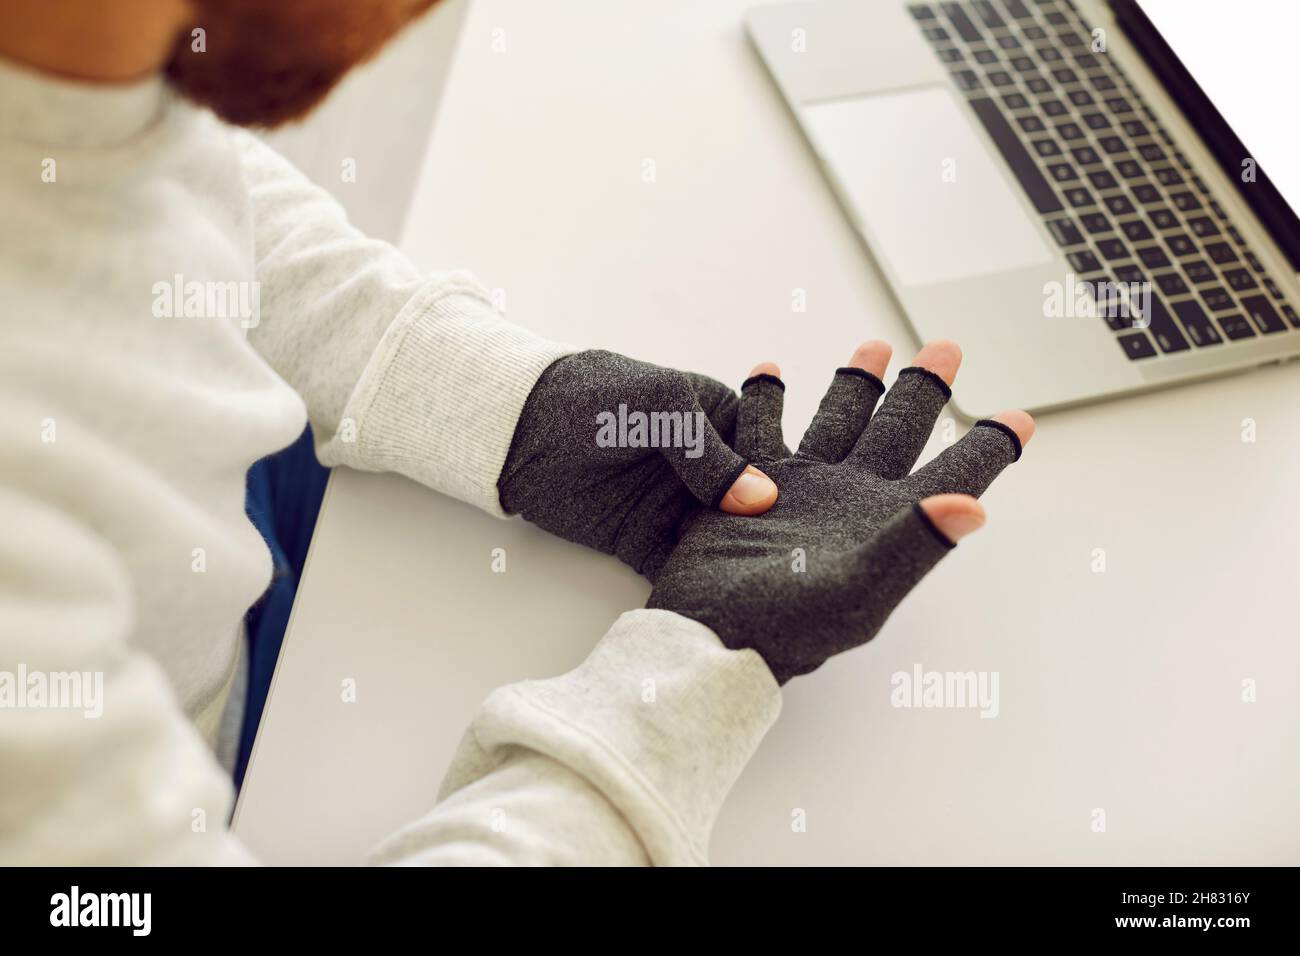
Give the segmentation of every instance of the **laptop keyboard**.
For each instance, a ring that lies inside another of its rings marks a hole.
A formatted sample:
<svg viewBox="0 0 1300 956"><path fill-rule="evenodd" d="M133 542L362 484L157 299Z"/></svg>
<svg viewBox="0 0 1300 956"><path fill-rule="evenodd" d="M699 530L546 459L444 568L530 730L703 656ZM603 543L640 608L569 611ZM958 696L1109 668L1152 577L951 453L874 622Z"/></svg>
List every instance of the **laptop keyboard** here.
<svg viewBox="0 0 1300 956"><path fill-rule="evenodd" d="M1149 323L1109 313L1105 318L1127 358L1135 361L1300 329L1300 317L1230 220L1228 215L1110 55L1092 52L1092 31L1068 0L964 0L910 5L911 14L1081 280L1095 284L1150 283Z"/></svg>

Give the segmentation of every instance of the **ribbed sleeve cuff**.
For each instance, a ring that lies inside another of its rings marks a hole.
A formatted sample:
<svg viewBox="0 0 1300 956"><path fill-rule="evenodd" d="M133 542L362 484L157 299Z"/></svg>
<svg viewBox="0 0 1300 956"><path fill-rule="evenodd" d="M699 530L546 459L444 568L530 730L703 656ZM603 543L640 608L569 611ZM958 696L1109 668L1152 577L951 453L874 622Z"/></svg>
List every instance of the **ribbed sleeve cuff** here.
<svg viewBox="0 0 1300 956"><path fill-rule="evenodd" d="M482 288L469 277L441 277L416 294L387 329L347 403L337 433L316 450L326 466L343 465L367 471L394 471L501 517L507 517L498 502L497 481L526 399L541 373L556 360L578 350L546 339L506 321L494 310Z"/></svg>
<svg viewBox="0 0 1300 956"><path fill-rule="evenodd" d="M560 678L509 685L489 695L470 732L484 752L517 745L539 752L569 767L596 787L624 816L656 865L705 864L712 825L726 796L780 711L781 692L769 669L754 651L729 651L709 628L672 612L646 609L623 613L581 666ZM453 790L470 781L447 780Z"/></svg>

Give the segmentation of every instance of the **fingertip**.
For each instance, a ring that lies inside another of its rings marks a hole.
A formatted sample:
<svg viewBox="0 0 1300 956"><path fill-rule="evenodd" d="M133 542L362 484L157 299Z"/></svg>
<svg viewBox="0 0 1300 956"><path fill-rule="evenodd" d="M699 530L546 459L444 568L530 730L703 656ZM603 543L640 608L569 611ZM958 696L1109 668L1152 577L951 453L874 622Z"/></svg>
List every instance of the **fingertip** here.
<svg viewBox="0 0 1300 956"><path fill-rule="evenodd" d="M1022 448L1030 441L1036 431L1036 424L1033 418L1026 412L1022 410L1007 410L992 416L991 420L996 421L1012 429L1016 434L1020 441Z"/></svg>
<svg viewBox="0 0 1300 956"><path fill-rule="evenodd" d="M761 362L751 370L747 378L752 378L759 375L770 375L779 378L781 377L781 371L777 364L770 362Z"/></svg>
<svg viewBox="0 0 1300 956"><path fill-rule="evenodd" d="M963 358L962 350L954 341L943 339L939 339L927 343L915 356L912 365L922 367L936 374L948 385L952 385Z"/></svg>
<svg viewBox="0 0 1300 956"><path fill-rule="evenodd" d="M719 504L720 510L730 514L745 516L752 516L764 513L776 502L779 493L777 487L770 477L753 466L747 466L744 472L738 477Z"/></svg>
<svg viewBox="0 0 1300 956"><path fill-rule="evenodd" d="M954 543L982 527L986 521L986 513L982 505L972 496L961 494L942 494L922 499L918 504L935 526Z"/></svg>
<svg viewBox="0 0 1300 956"><path fill-rule="evenodd" d="M892 354L892 348L888 343L881 340L869 340L858 346L847 366L864 370L879 378L883 378Z"/></svg>

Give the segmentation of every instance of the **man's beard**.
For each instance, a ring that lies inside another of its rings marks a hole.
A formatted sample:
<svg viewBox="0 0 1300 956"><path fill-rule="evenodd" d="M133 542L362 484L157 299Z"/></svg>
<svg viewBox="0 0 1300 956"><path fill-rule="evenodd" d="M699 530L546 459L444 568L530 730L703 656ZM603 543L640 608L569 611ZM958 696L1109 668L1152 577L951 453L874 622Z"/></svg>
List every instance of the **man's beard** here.
<svg viewBox="0 0 1300 956"><path fill-rule="evenodd" d="M171 84L188 98L213 110L218 116L233 124L270 127L300 118L313 109L351 68L367 59L405 25L429 8L436 0L194 0L198 12L194 24L181 35L165 72Z"/></svg>

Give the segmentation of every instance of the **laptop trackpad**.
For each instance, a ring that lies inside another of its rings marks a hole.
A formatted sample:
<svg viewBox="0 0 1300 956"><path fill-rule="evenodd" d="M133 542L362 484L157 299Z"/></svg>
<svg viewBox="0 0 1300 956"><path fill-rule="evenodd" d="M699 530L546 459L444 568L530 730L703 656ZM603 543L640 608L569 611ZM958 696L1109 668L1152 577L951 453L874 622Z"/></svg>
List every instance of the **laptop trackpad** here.
<svg viewBox="0 0 1300 956"><path fill-rule="evenodd" d="M811 104L803 108L806 127L876 252L904 286L919 286L1051 263L1056 257L1001 157L976 130L968 110L945 85Z"/></svg>

